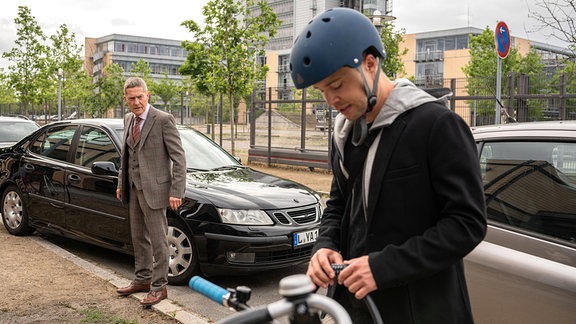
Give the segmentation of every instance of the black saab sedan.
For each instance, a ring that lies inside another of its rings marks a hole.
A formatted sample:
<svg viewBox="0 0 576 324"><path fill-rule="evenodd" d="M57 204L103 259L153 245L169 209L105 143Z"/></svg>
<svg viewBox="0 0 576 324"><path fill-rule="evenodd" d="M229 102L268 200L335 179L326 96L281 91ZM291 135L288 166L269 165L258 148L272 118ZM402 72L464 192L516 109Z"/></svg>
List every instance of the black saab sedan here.
<svg viewBox="0 0 576 324"><path fill-rule="evenodd" d="M187 284L191 276L198 274L211 275L269 270L307 262L311 255L312 243L316 240L322 209L320 196L312 190L297 183L257 171L245 166L206 136L191 128L181 127L180 133L187 160L187 188L184 203L178 211L167 210L170 250L169 284ZM7 231L14 235L29 235L35 231L67 237L126 253L133 253L129 227L128 208L115 198L123 125L122 119L87 119L56 122L47 124L11 147L0 149L0 190L2 219Z"/></svg>

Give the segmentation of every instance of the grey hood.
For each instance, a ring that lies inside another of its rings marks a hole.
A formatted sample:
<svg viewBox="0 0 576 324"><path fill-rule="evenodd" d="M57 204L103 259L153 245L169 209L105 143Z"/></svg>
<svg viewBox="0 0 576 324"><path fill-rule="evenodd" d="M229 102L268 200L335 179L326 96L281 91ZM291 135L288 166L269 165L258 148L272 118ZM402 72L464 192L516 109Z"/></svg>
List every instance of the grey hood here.
<svg viewBox="0 0 576 324"><path fill-rule="evenodd" d="M447 106L447 99L451 94L447 94L439 98L437 98L418 88L409 80L403 78L393 81L394 88L385 102L382 108L374 121L372 126L368 132L373 132L385 127L391 125L398 116L407 111L428 102L439 102ZM353 129L354 122L347 120L344 115L338 114L334 122L334 139L336 147L342 157L343 156L344 148L347 139Z"/></svg>

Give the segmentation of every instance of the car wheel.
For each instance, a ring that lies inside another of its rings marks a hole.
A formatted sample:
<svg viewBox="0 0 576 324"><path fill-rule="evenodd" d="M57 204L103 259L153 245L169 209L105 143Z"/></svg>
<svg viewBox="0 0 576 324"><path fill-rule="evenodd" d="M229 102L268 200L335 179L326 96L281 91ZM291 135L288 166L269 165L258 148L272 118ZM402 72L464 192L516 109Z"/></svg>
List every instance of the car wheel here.
<svg viewBox="0 0 576 324"><path fill-rule="evenodd" d="M3 193L1 201L2 205L2 219L5 227L10 234L18 236L23 236L32 234L34 232L34 228L30 227L29 224L28 215L25 204L20 191L16 186L10 184Z"/></svg>
<svg viewBox="0 0 576 324"><path fill-rule="evenodd" d="M170 253L169 266L169 273L168 280L171 285L187 285L190 278L198 273L199 266L197 253L193 242L191 233L181 220L170 217L168 219L168 240Z"/></svg>

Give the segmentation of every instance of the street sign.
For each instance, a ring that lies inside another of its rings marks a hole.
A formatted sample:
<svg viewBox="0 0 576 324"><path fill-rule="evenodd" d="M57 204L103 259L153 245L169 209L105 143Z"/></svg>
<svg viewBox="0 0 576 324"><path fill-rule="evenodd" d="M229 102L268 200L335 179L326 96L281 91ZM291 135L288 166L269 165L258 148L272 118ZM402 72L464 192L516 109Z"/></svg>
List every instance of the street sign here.
<svg viewBox="0 0 576 324"><path fill-rule="evenodd" d="M502 59L506 58L509 52L510 48L510 35L509 30L505 22L501 21L496 25L495 32L495 39L496 49L499 57Z"/></svg>

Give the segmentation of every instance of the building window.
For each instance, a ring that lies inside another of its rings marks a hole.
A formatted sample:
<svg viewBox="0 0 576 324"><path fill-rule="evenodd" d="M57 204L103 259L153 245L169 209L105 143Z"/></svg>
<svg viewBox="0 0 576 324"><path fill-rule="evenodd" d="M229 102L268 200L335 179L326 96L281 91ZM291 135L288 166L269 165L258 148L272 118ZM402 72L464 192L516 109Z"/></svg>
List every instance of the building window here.
<svg viewBox="0 0 576 324"><path fill-rule="evenodd" d="M121 42L116 42L114 47L114 51L117 52L125 52L125 44Z"/></svg>
<svg viewBox="0 0 576 324"><path fill-rule="evenodd" d="M456 49L467 49L468 47L468 36L466 35L460 35L462 36L457 36L456 41Z"/></svg>

